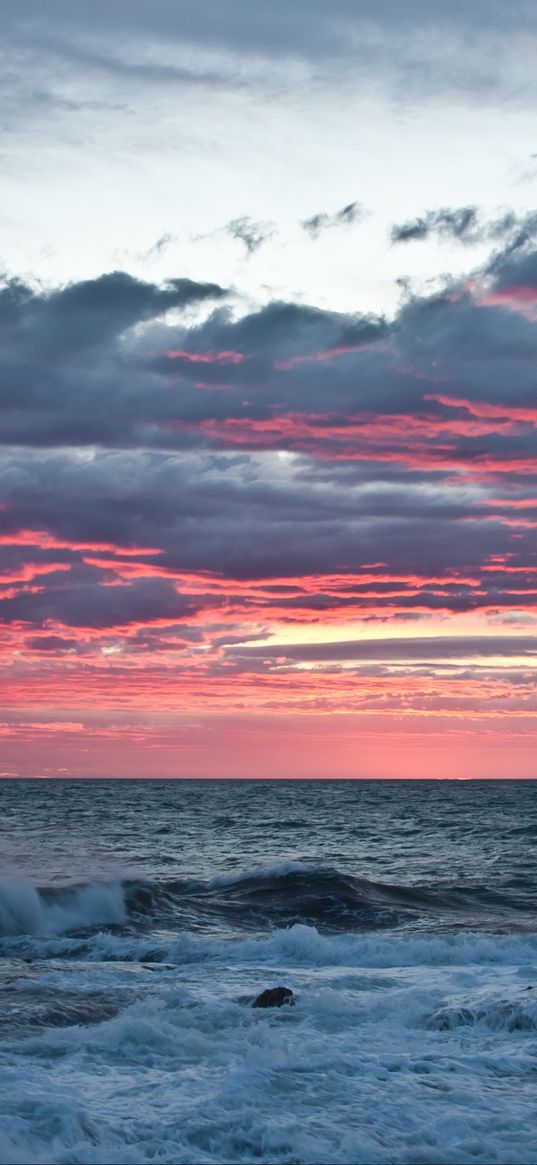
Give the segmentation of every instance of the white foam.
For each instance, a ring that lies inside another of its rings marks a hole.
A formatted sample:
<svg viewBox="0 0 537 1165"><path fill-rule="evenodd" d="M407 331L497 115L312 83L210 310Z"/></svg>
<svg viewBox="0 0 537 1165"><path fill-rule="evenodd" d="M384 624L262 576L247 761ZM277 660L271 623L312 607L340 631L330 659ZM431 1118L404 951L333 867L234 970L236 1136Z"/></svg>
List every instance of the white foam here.
<svg viewBox="0 0 537 1165"><path fill-rule="evenodd" d="M3 879L0 883L0 936L11 936L25 934L35 935L44 932L44 918L41 899L37 891L30 883L14 879Z"/></svg>
<svg viewBox="0 0 537 1165"><path fill-rule="evenodd" d="M121 888L90 887L72 907L61 906L56 919L54 906L48 917L33 939L24 940L24 950L39 959L79 956L90 962L104 960L159 961L176 965L215 963L233 967L254 963L261 966L286 966L294 968L432 968L437 967L510 966L515 963L537 978L537 934L495 934L463 932L442 935L422 933L405 934L361 932L332 936L322 935L313 927L301 924L273 931L268 937L241 940L198 937L186 932L156 936L124 935L99 932L86 939L66 936L63 931L78 927L124 920L124 908ZM20 942L15 937L5 948L16 955ZM99 889L105 890L101 899Z"/></svg>
<svg viewBox="0 0 537 1165"><path fill-rule="evenodd" d="M517 935L497 935L462 932L442 936L426 934L395 935L366 932L333 936L321 935L315 928L302 924L296 924L288 928L275 930L266 938L238 940L196 938L185 932L173 938L153 939L124 938L109 934L96 935L91 948L100 959L105 953L109 957L146 958L151 951L164 961L178 964L212 960L231 965L244 963L273 964L294 967L359 967L378 968L492 965L535 964L537 960L537 934Z"/></svg>
<svg viewBox="0 0 537 1165"><path fill-rule="evenodd" d="M306 874L322 871L322 867L290 859L264 866L257 867L222 875L217 875L206 884L210 888L231 886L251 879L266 880L282 877L293 873Z"/></svg>
<svg viewBox="0 0 537 1165"><path fill-rule="evenodd" d="M194 961L174 975L154 975L149 992L110 1021L88 1028L56 1029L5 1048L3 1107L3 1162L144 1163L251 1163L377 1165L457 1165L470 1161L533 1165L537 1098L534 1086L537 1041L534 1029L495 1022L501 1007L533 1015L535 1007L516 966L506 963L409 965L393 970L284 964L276 971L251 961L253 943L238 944L244 957L233 965ZM255 1010L240 1000L240 994L282 980L296 990L297 1006L272 1012ZM485 1015L473 1024L439 1030L428 1022L439 1008L462 1005Z"/></svg>
<svg viewBox="0 0 537 1165"><path fill-rule="evenodd" d="M34 935L52 936L83 928L124 922L126 918L126 908L121 883L111 884L90 883L79 887L69 887L56 891L55 896L47 896L27 882L16 879L3 879L0 883L0 936Z"/></svg>
<svg viewBox="0 0 537 1165"><path fill-rule="evenodd" d="M122 886L74 886L47 900L29 885L9 882L1 889L2 919L9 934L6 950L23 949L50 964L34 964L30 978L22 976L11 987L22 1016L26 997L61 1000L61 992L113 992L123 1010L109 1021L89 1026L56 1027L22 1039L7 1036L0 1045L2 1112L0 1160L5 1165L55 1165L68 1160L75 1165L191 1165L193 1161L209 1165L289 1165L290 1161L311 1165L459 1165L463 1162L527 1165L535 1164L537 1007L537 935L360 933L326 936L302 924L260 938L226 940L188 934L151 936L99 933L78 940L63 931L124 918ZM296 1006L267 1012L247 1004L260 989L282 983L295 991ZM120 960L156 960L175 964L175 971L155 966L134 976Z"/></svg>
<svg viewBox="0 0 537 1165"><path fill-rule="evenodd" d="M45 914L48 933L61 934L74 929L111 924L120 924L126 921L127 913L122 886L118 883L111 885L91 883L78 889L72 894L68 893L63 901L53 900L47 904Z"/></svg>

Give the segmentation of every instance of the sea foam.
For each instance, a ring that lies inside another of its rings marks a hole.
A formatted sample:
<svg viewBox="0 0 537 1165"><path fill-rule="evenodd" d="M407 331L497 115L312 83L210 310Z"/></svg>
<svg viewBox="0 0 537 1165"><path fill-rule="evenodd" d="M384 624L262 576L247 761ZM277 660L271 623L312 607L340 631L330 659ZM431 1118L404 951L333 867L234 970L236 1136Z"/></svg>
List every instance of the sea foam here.
<svg viewBox="0 0 537 1165"><path fill-rule="evenodd" d="M41 890L26 881L13 878L0 880L0 937L23 935L57 935L70 931L110 924L120 924L125 922L127 914L124 892L122 884L87 883L81 886L67 886L50 890Z"/></svg>

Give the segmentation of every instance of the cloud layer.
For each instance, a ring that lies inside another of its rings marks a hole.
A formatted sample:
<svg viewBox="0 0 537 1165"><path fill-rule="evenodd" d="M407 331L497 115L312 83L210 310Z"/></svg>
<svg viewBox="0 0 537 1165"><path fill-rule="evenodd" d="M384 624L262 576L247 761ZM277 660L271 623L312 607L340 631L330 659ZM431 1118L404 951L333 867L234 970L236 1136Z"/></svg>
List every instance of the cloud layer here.
<svg viewBox="0 0 537 1165"><path fill-rule="evenodd" d="M43 722L77 724L103 706L102 730L124 741L126 713L132 728L151 713L154 719L226 713L228 729L236 717L341 714L362 719L363 729L391 724L487 725L500 714L524 740L531 736L537 704L535 685L537 586L537 403L534 372L537 353L537 256L529 239L497 252L484 271L426 298L405 298L395 319L336 313L303 304L276 301L247 311L232 290L177 277L161 287L118 272L48 291L11 279L0 290L0 442L0 648L4 657L3 705L13 709L13 740L20 740L20 707L49 708Z"/></svg>

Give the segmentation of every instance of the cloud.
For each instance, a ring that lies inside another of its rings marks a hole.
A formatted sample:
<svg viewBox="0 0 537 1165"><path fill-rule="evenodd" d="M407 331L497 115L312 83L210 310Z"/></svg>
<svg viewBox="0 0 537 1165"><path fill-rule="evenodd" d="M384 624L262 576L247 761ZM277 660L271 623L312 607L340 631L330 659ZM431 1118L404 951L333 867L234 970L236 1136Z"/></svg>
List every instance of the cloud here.
<svg viewBox="0 0 537 1165"><path fill-rule="evenodd" d="M439 237L455 238L463 242L476 241L475 236L478 218L477 207L470 206L453 210L444 209L435 211L428 211L425 215L398 225L394 225L391 230L391 240L393 244L402 242L421 241L436 233Z"/></svg>
<svg viewBox="0 0 537 1165"><path fill-rule="evenodd" d="M508 6L496 0L476 0L471 6L457 0L448 6L428 0L411 0L403 6L395 0L363 0L358 7L350 0L335 0L328 10L323 0L297 0L293 5L275 0L269 20L266 13L246 0L229 0L224 13L217 3L206 3L201 7L192 0L184 0L179 9L168 0L156 0L149 10L144 4L120 0L110 9L102 1L89 8L63 0L50 0L50 21L67 36L97 34L113 40L128 26L131 36L178 42L212 48L225 47L238 52L253 50L271 56L289 52L320 57L351 51L355 46L354 36L372 27L399 36L420 33L432 36L440 31L457 33L462 39L470 32L507 37L523 28L528 36L537 24L534 6L527 0ZM4 23L8 34L44 36L47 26L38 0L31 0L25 5L24 18L15 0L5 0Z"/></svg>
<svg viewBox="0 0 537 1165"><path fill-rule="evenodd" d="M406 301L392 323L372 316L330 312L307 305L275 302L237 317L224 305L226 292L216 285L176 279L161 287L118 273L44 292L11 279L0 293L1 340L0 439L4 445L152 449L156 452L219 450L247 454L269 450L287 452L331 463L383 465L383 474L394 471L446 474L457 468L477 480L491 473L527 473L535 453L535 404L532 368L537 346L533 314L537 305L537 258L528 248L504 250L485 271L481 283L452 285L443 294ZM205 318L197 322L181 318L181 310L204 305Z"/></svg>
<svg viewBox="0 0 537 1165"><path fill-rule="evenodd" d="M95 585L78 580L75 585L65 584L59 589L52 586L38 592L24 591L17 595L5 597L0 600L0 622L19 622L36 627L48 627L58 623L69 628L106 628L110 631L132 625L173 624L194 615L198 606L194 601L178 595L173 584L162 580L147 580L142 578L134 581L127 587Z"/></svg>
<svg viewBox="0 0 537 1165"><path fill-rule="evenodd" d="M489 272L493 272L505 263L507 257L517 254L533 244L537 236L537 212L518 215L508 209L495 218L486 220L475 205L453 209L445 208L428 211L415 219L391 226L390 237L392 245L426 240L435 237L440 240L450 240L468 246L486 243L499 243L499 248L492 256L488 266Z"/></svg>
<svg viewBox="0 0 537 1165"><path fill-rule="evenodd" d="M93 279L72 283L49 292L36 290L16 279L7 279L0 291L0 320L13 329L17 329L21 341L25 333L43 350L54 348L60 354L110 342L135 325L161 316L171 309L182 309L211 300L222 300L227 294L220 286L210 283L198 283L186 278L171 279L162 287L137 279L123 272L113 272Z"/></svg>
<svg viewBox="0 0 537 1165"><path fill-rule="evenodd" d="M403 101L420 104L425 94L429 100L450 98L455 103L513 101L535 93L535 75L531 53L523 51L522 38L528 43L537 29L535 7L527 0L514 5L486 2L441 4L438 0L411 0L403 5L394 0L356 4L349 0L337 0L329 6L322 0L296 0L292 5L274 0L270 20L262 7L243 0L232 0L224 7L208 0L201 6L189 0L178 6L167 0L148 5L119 0L111 7L99 2L90 7L64 0L51 0L46 13L36 0L28 0L23 9L12 0L6 0L2 11L4 44L9 56L9 88L4 97L11 121L26 113L39 114L38 104L28 93L28 76L39 74L39 88L51 94L51 102L74 99L71 92L64 93L66 80L86 87L115 80L115 93L133 83L146 92L164 87L210 93L227 88L277 93L294 88L297 65L316 85L371 90L371 80ZM13 103L13 79L19 96Z"/></svg>
<svg viewBox="0 0 537 1165"><path fill-rule="evenodd" d="M304 230L314 240L318 238L320 234L326 230L341 227L350 226L362 220L364 212L362 207L358 202L354 201L332 215L322 212L314 215L308 219L303 220L301 224Z"/></svg>
<svg viewBox="0 0 537 1165"><path fill-rule="evenodd" d="M238 646L233 649L235 655L240 658L260 657L289 663L335 661L361 661L368 660L394 662L399 661L407 662L423 660L435 661L489 657L526 657L533 660L537 655L537 637L533 636L433 636L372 639L357 641L308 644L285 644L274 648L266 645L260 647Z"/></svg>
<svg viewBox="0 0 537 1165"><path fill-rule="evenodd" d="M185 707L205 707L207 702L285 709L291 698L303 709L435 714L491 713L492 698L509 703L513 716L527 714L534 639L521 632L537 612L537 410L533 375L537 350L537 258L529 238L516 250L507 245L472 280L450 281L439 294L406 298L394 319L330 311L307 304L274 301L245 311L219 285L176 278L161 286L118 272L52 289L8 279L0 295L0 649L10 668L9 700L15 701L37 676L55 708L65 699L87 700L83 674L112 700L115 680L138 707L160 690L173 708L179 674Z"/></svg>
<svg viewBox="0 0 537 1165"><path fill-rule="evenodd" d="M170 232L166 231L148 248L142 256L143 259L148 260L159 257L167 251L172 243L177 242L177 236Z"/></svg>
<svg viewBox="0 0 537 1165"><path fill-rule="evenodd" d="M118 273L43 292L11 279L0 292L0 319L5 323L0 344L2 443L7 444L170 450L282 450L335 462L375 462L412 472L446 472L457 465L473 471L476 479L489 468L525 472L535 452L533 362L536 354L536 332L531 316L537 302L537 258L528 248L500 252L486 270L481 283L453 285L440 295L405 301L397 318L389 323L377 317L330 312L306 305L274 302L239 317L218 305L200 323L181 321L181 310L225 301L225 291L216 285L176 279L161 287Z"/></svg>
<svg viewBox="0 0 537 1165"><path fill-rule="evenodd" d="M246 215L232 220L228 223L225 229L230 236L243 244L249 257L253 254L270 238L275 234L275 227L273 223L263 222L256 222Z"/></svg>

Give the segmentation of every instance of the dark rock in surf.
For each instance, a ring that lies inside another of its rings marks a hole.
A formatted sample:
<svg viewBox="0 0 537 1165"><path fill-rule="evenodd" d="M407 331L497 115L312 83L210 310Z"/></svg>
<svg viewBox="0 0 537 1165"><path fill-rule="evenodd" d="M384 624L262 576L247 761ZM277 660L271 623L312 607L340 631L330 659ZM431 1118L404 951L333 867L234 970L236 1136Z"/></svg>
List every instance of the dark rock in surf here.
<svg viewBox="0 0 537 1165"><path fill-rule="evenodd" d="M275 987L277 988L266 989L257 996L253 1003L253 1007L265 1008L274 1007L280 1007L285 1004L294 1005L294 996L292 990L282 986Z"/></svg>

